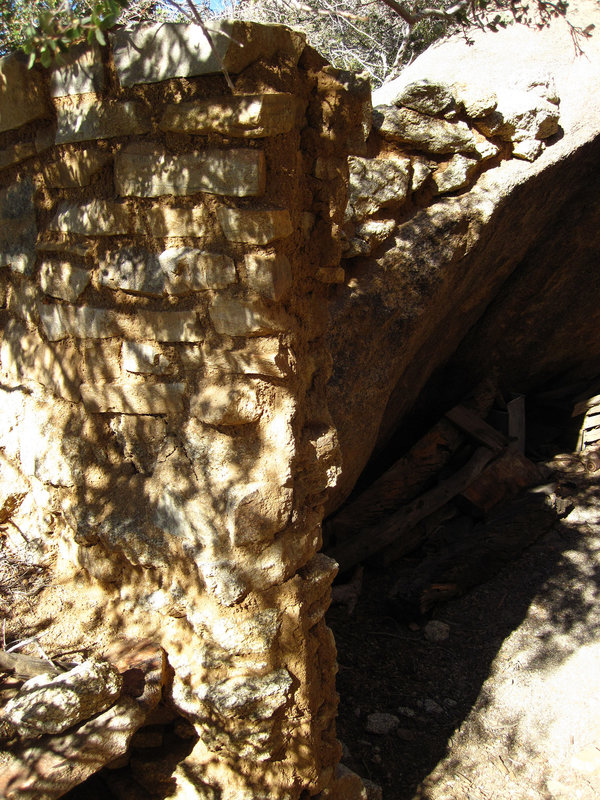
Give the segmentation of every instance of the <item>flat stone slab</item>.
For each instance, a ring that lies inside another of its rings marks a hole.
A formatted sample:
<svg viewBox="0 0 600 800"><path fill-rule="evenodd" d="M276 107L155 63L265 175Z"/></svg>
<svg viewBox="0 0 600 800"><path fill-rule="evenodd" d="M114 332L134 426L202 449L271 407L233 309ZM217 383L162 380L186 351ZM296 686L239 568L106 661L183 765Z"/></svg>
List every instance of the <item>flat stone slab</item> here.
<svg viewBox="0 0 600 800"><path fill-rule="evenodd" d="M223 288L235 282L236 274L234 262L229 256L217 253L208 253L191 247L170 248L161 253L153 253L141 248L126 247L109 253L100 264L98 281L103 285L128 292L159 296L166 295L184 295L203 290Z"/></svg>
<svg viewBox="0 0 600 800"><path fill-rule="evenodd" d="M167 342L197 342L205 339L198 320L198 313L194 311L155 311L137 310L134 316L106 309L99 309L88 307L77 308L59 305L40 305L39 310L40 320L46 337L51 341L58 341L70 336L82 339L103 339L117 337L139 340L150 339Z"/></svg>
<svg viewBox="0 0 600 800"><path fill-rule="evenodd" d="M137 232L134 218L130 209L125 203L108 200L93 200L84 204L65 202L60 204L53 218L48 225L48 230L63 233L71 233L83 235L119 235Z"/></svg>
<svg viewBox="0 0 600 800"><path fill-rule="evenodd" d="M28 680L23 684L16 696L10 699L2 710L2 719L18 730L20 738L35 738L40 735L61 733L74 725L108 709L118 698L122 684L122 679L119 673L105 661L89 660L66 672L53 677L46 675L39 675Z"/></svg>
<svg viewBox="0 0 600 800"><path fill-rule="evenodd" d="M206 234L210 221L210 216L205 206L185 207L177 207L167 206L162 203L144 207L134 218L133 232L158 237L202 237Z"/></svg>
<svg viewBox="0 0 600 800"><path fill-rule="evenodd" d="M127 342L123 342L121 349L121 357L123 369L130 373L139 374L163 374L168 371L170 364L169 359L164 355L159 347L150 343Z"/></svg>
<svg viewBox="0 0 600 800"><path fill-rule="evenodd" d="M291 289L292 283L292 269L288 258L283 254L271 254L247 253L245 256L246 284L256 292L276 301L280 301L287 296Z"/></svg>
<svg viewBox="0 0 600 800"><path fill-rule="evenodd" d="M206 370L222 374L236 374L261 375L282 378L289 374L291 370L288 351L281 344L278 338L264 338L246 340L243 348L236 350L219 350L203 345L198 359L193 363L190 353L182 351L181 356L185 366L198 366L200 362Z"/></svg>
<svg viewBox="0 0 600 800"><path fill-rule="evenodd" d="M234 336L257 335L266 335L285 330L286 326L282 317L273 310L269 308L260 300L241 300L217 295L209 311L210 316L217 332Z"/></svg>
<svg viewBox="0 0 600 800"><path fill-rule="evenodd" d="M60 797L108 764L127 752L133 733L144 723L147 713L134 698L123 696L111 708L70 731L51 738L43 738L26 746L17 747L11 754L11 759L0 777L0 792L6 800L53 800Z"/></svg>
<svg viewBox="0 0 600 800"><path fill-rule="evenodd" d="M43 169L43 175L46 185L51 188L72 188L88 186L93 176L112 160L112 154L92 149L84 149L75 154L62 153L61 158L46 164Z"/></svg>
<svg viewBox="0 0 600 800"><path fill-rule="evenodd" d="M28 275L33 271L35 260L35 246L37 238L37 229L34 202L34 188L33 181L29 177L22 181L15 183L0 191L0 267L8 266L15 271Z"/></svg>
<svg viewBox="0 0 600 800"><path fill-rule="evenodd" d="M44 116L50 113L50 104L43 87L43 83L37 70L27 70L27 59L20 54L11 54L0 59L0 132L17 128L26 123Z"/></svg>
<svg viewBox="0 0 600 800"><path fill-rule="evenodd" d="M76 403L80 399L79 386L80 380L77 373L76 359L67 357L63 351L57 351L55 346L47 344L43 341L37 332L31 332L15 319L10 319L4 331L1 348L1 358L2 368L7 380L14 385L30 380L38 383L59 396Z"/></svg>
<svg viewBox="0 0 600 800"><path fill-rule="evenodd" d="M252 94L168 105L159 124L160 129L167 131L207 134L215 132L232 137L243 137L260 138L278 135L289 132L294 126L296 119L297 102L293 95L285 93Z"/></svg>
<svg viewBox="0 0 600 800"><path fill-rule="evenodd" d="M199 26L187 23L161 23L140 25L133 31L118 31L110 36L113 48L113 56L119 80L122 86L130 86L143 83L154 83L178 77L189 77L217 73L224 69L236 75L258 58L268 59L278 52L297 62L305 46L305 36L284 26L232 20L216 20L205 23L212 41L212 45Z"/></svg>
<svg viewBox="0 0 600 800"><path fill-rule="evenodd" d="M247 424L254 422L261 416L262 408L257 397L256 380L243 380L238 378L218 384L208 383L200 387L190 400L190 413L193 418L199 419L207 424L225 426Z"/></svg>
<svg viewBox="0 0 600 800"><path fill-rule="evenodd" d="M258 196L264 193L266 181L266 163L263 151L244 149L195 151L173 156L160 148L134 144L121 151L115 158L115 186L118 195L125 196L153 197L165 195L185 195L201 192L231 196Z"/></svg>
<svg viewBox="0 0 600 800"><path fill-rule="evenodd" d="M290 236L293 231L289 210L244 210L228 208L218 208L217 213L218 219L226 238L230 241L252 244L268 244L273 241Z"/></svg>
<svg viewBox="0 0 600 800"><path fill-rule="evenodd" d="M474 144L473 136L468 126L463 122L452 122L428 116L408 108L382 105L375 108L373 112L373 126L385 138L390 140L427 153L438 154L455 153L472 149Z"/></svg>
<svg viewBox="0 0 600 800"><path fill-rule="evenodd" d="M184 384L180 383L164 384L118 384L82 384L80 388L81 394L84 404L89 411L99 413L146 414L159 414L176 413L183 410Z"/></svg>
<svg viewBox="0 0 600 800"><path fill-rule="evenodd" d="M59 144L112 138L147 133L151 128L150 118L146 107L135 101L102 100L97 97L73 98L71 105L62 105L57 108L57 125L55 143Z"/></svg>
<svg viewBox="0 0 600 800"><path fill-rule="evenodd" d="M60 299L73 302L80 296L89 284L91 279L90 271L74 266L69 261L44 261L40 267L40 285L45 294Z"/></svg>
<svg viewBox="0 0 600 800"><path fill-rule="evenodd" d="M92 48L87 44L81 44L70 48L68 53L63 56L63 64L51 68L49 85L51 97L58 97L88 93L96 93L102 91L105 86L104 68L100 48L95 44Z"/></svg>

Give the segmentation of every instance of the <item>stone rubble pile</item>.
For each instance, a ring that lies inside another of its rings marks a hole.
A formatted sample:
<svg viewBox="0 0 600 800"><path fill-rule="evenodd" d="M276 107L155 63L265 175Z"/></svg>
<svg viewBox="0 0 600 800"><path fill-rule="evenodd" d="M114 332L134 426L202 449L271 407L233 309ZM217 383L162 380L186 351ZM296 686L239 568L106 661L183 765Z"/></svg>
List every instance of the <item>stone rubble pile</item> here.
<svg viewBox="0 0 600 800"><path fill-rule="evenodd" d="M45 673L26 680L15 695L0 709L0 736L7 745L4 751L0 782L0 791L6 800L52 800L61 796L103 767L122 761L135 743L134 734L141 738L149 731L158 731L153 722L163 706L159 706L169 676L164 651L150 642L135 643L122 642L116 644L111 655L114 665L102 658L93 658L57 675Z"/></svg>
<svg viewBox="0 0 600 800"><path fill-rule="evenodd" d="M375 157L350 156L348 160L349 176L349 195L345 218L346 247L344 257L368 256L391 235L397 225L396 216L433 200L437 196L468 190L476 181L481 172L497 164L499 160L512 157L533 161L543 152L547 140L559 131L559 100L553 78L545 78L522 87L499 89L498 93L484 86L445 83L427 78L417 80L400 77L374 92L373 131L369 145L380 149Z"/></svg>

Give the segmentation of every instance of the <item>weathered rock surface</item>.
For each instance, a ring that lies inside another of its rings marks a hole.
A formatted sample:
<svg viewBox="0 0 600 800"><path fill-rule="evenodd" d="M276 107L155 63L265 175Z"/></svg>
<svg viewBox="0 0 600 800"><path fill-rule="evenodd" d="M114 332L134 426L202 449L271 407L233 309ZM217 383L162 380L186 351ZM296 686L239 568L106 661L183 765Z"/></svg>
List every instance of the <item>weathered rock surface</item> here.
<svg viewBox="0 0 600 800"><path fill-rule="evenodd" d="M24 683L16 696L7 702L1 713L2 721L13 727L22 739L36 738L45 734L57 734L109 708L116 700L121 690L122 680L118 672L106 662L98 661L87 661L65 673L52 678L42 675L30 679Z"/></svg>
<svg viewBox="0 0 600 800"><path fill-rule="evenodd" d="M22 181L15 183L9 187L0 191L0 267L8 266L12 269L23 274L30 274L33 268L35 257L35 245L37 234L37 227L35 211L33 202L34 186L30 177L26 177Z"/></svg>
<svg viewBox="0 0 600 800"><path fill-rule="evenodd" d="M183 295L203 290L223 288L235 282L236 274L233 259L223 254L204 252L193 247L169 248L161 253L154 253L138 248L123 248L109 253L100 263L99 282L103 285L128 292L160 296L165 295Z"/></svg>
<svg viewBox="0 0 600 800"><path fill-rule="evenodd" d="M423 114L408 108L398 108L394 106L379 106L374 109L373 116L373 126L385 138L390 140L427 153L438 154L453 153L470 150L473 146L473 136L468 126L462 122L450 122Z"/></svg>
<svg viewBox="0 0 600 800"><path fill-rule="evenodd" d="M133 734L143 723L146 715L134 698L124 697L107 710L77 727L74 731L58 736L44 737L36 743L15 750L0 780L0 789L7 800L54 800L126 752Z"/></svg>
<svg viewBox="0 0 600 800"><path fill-rule="evenodd" d="M269 58L275 53L279 52L297 61L305 45L305 38L302 34L278 25L247 23L236 20L216 20L206 24L214 45L214 50L200 27L177 23L148 24L141 26L133 33L120 31L112 35L115 63L122 86L158 82L176 77L188 77L219 72L223 67L233 74L240 72L259 57Z"/></svg>
<svg viewBox="0 0 600 800"><path fill-rule="evenodd" d="M21 54L13 54L0 59L0 131L4 131L19 127L32 120L48 115L50 111L49 104L42 90L38 76L27 69L27 58Z"/></svg>
<svg viewBox="0 0 600 800"><path fill-rule="evenodd" d="M383 208L402 205L407 197L410 181L410 159L404 157L371 159L365 159L351 156L348 160L349 173L348 206L345 216L358 220L374 215Z"/></svg>
<svg viewBox="0 0 600 800"><path fill-rule="evenodd" d="M474 45L467 48L458 38L433 46L403 72L402 85L421 80L444 84L452 74L453 94L477 123L501 113L511 120L507 97L527 98L531 119L525 113L506 129L517 151L521 129L526 131L525 143L553 134L558 114L563 138L553 139L533 162L514 158L482 173L475 187L456 198L439 199L396 228L395 242L379 259L370 261L332 297L329 336L335 364L327 392L343 455L344 471L328 502L333 509L352 487L369 453L402 426L419 396L421 409L435 409L435 397L447 396L449 404L467 393L478 380L496 370L504 387L526 392L558 372L575 374L600 355L592 329L599 324L593 266L598 209L586 177L599 157L597 144L600 95L595 78L600 60L600 48L596 39L586 40L585 58L576 58L567 26L557 20L546 30L533 30L518 25L496 34L474 32ZM391 138L400 113L409 116L409 111L386 105L375 116L380 133ZM583 1L570 11L587 25L598 16L594 5ZM462 140L456 147L470 158L472 149ZM356 333L352 340L342 333L352 327ZM367 307L371 309L359 326L357 320ZM408 142L411 138L403 132L397 139ZM586 108L579 101L584 93Z"/></svg>
<svg viewBox="0 0 600 800"><path fill-rule="evenodd" d="M101 52L97 44L91 47L85 43L71 48L68 55L64 56L61 64L52 67L50 75L50 93L52 97L59 97L89 93L101 92L105 86L105 78Z"/></svg>
<svg viewBox="0 0 600 800"><path fill-rule="evenodd" d="M432 81L426 78L419 80L404 79L402 75L399 79L383 85L374 95L375 105L389 105L402 106L430 116L441 116L455 105L455 100L452 87L446 83Z"/></svg>

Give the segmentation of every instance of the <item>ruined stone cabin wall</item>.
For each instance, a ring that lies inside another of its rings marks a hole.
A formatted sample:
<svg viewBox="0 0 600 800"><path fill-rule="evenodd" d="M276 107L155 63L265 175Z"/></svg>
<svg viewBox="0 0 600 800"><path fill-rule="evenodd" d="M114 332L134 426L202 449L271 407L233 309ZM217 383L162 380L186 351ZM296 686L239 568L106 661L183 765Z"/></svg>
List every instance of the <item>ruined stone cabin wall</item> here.
<svg viewBox="0 0 600 800"><path fill-rule="evenodd" d="M526 87L507 98L426 81L395 88L372 113L369 81L327 66L297 32L278 26L223 21L213 27L217 57L195 26L162 23L114 33L108 47L76 51L61 68L29 71L17 55L0 62L0 273L2 305L0 412L0 490L24 496L15 519L32 552L54 548L104 593L99 629L160 642L172 671L164 701L192 722L200 739L179 768L205 796L232 800L295 799L306 793L336 800L365 797L357 777L334 771L341 752L335 737L335 645L323 619L337 565L320 552L323 506L345 497L371 451L394 381L348 381L346 375L374 375L372 340L387 327L389 314L417 319L430 299L444 303L439 267L458 262L468 247L460 221L436 210L506 158L536 159L557 128L558 110L550 87ZM418 351L420 334L402 329L389 371ZM233 95L220 71L221 61L233 78ZM380 287L392 284L383 301Z"/></svg>
<svg viewBox="0 0 600 800"><path fill-rule="evenodd" d="M233 96L205 39L193 26L170 24L114 33L109 47L79 50L61 68L29 71L18 55L3 59L0 93L0 257L3 303L1 415L2 491L25 495L17 520L33 549L60 540L60 550L105 588L104 622L128 636L152 636L162 644L173 672L168 702L194 723L200 739L190 758L202 784L224 798L297 797L305 790L315 793L331 783L340 748L335 739L335 647L323 620L336 563L319 554L324 493L339 473L339 450L323 396L331 367L324 341L327 287L338 275L345 181L324 182L313 175L316 161L351 150L363 135L345 79L305 46L304 36L284 28L235 22L213 27L217 50L235 85Z"/></svg>

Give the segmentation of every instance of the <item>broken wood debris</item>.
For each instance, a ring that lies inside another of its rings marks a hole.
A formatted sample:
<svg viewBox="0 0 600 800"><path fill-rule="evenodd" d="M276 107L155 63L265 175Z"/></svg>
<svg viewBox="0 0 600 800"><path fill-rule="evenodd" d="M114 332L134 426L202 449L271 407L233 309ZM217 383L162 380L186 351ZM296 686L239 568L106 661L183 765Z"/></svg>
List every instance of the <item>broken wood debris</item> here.
<svg viewBox="0 0 600 800"><path fill-rule="evenodd" d="M45 675L54 676L59 674L64 671L72 668L74 664L64 664L61 662L52 662L43 658L17 653L13 653L0 650L0 672L7 673L21 679L28 679L40 675Z"/></svg>
<svg viewBox="0 0 600 800"><path fill-rule="evenodd" d="M464 491L481 472L494 456L494 452L486 447L480 447L475 452L467 464L450 477L419 497L414 501L392 514L384 524L376 528L369 528L351 539L334 548L329 554L339 563L341 573L367 559L372 555L395 541L403 534L409 533L420 521L439 509L457 495ZM409 549L416 545L409 540Z"/></svg>
<svg viewBox="0 0 600 800"><path fill-rule="evenodd" d="M446 417L459 428L471 436L478 442L487 447L494 453L500 453L508 444L508 439L502 434L482 419L472 410L463 405L458 405L446 413Z"/></svg>
<svg viewBox="0 0 600 800"><path fill-rule="evenodd" d="M388 597L390 609L395 617L403 621L414 620L427 613L437 602L461 595L469 589L490 579L505 565L518 557L522 551L551 528L558 516L553 494L545 492L529 492L502 506L497 515L492 514L489 519L474 526L466 526L456 531L453 540L432 554L411 571L410 575L400 579L391 590Z"/></svg>
<svg viewBox="0 0 600 800"><path fill-rule="evenodd" d="M329 522L336 543L327 552L340 564L340 575L366 561L387 564L418 548L458 513L457 502L461 499L480 516L487 513L503 500L512 498L524 488L543 482L548 475L520 452L524 442L524 398L516 396L503 406L513 411L507 414L507 428L513 436L506 436L487 422L474 410L463 404L454 407L393 466ZM433 594L438 598L457 591L456 582L438 581ZM453 473L444 475L451 468Z"/></svg>

